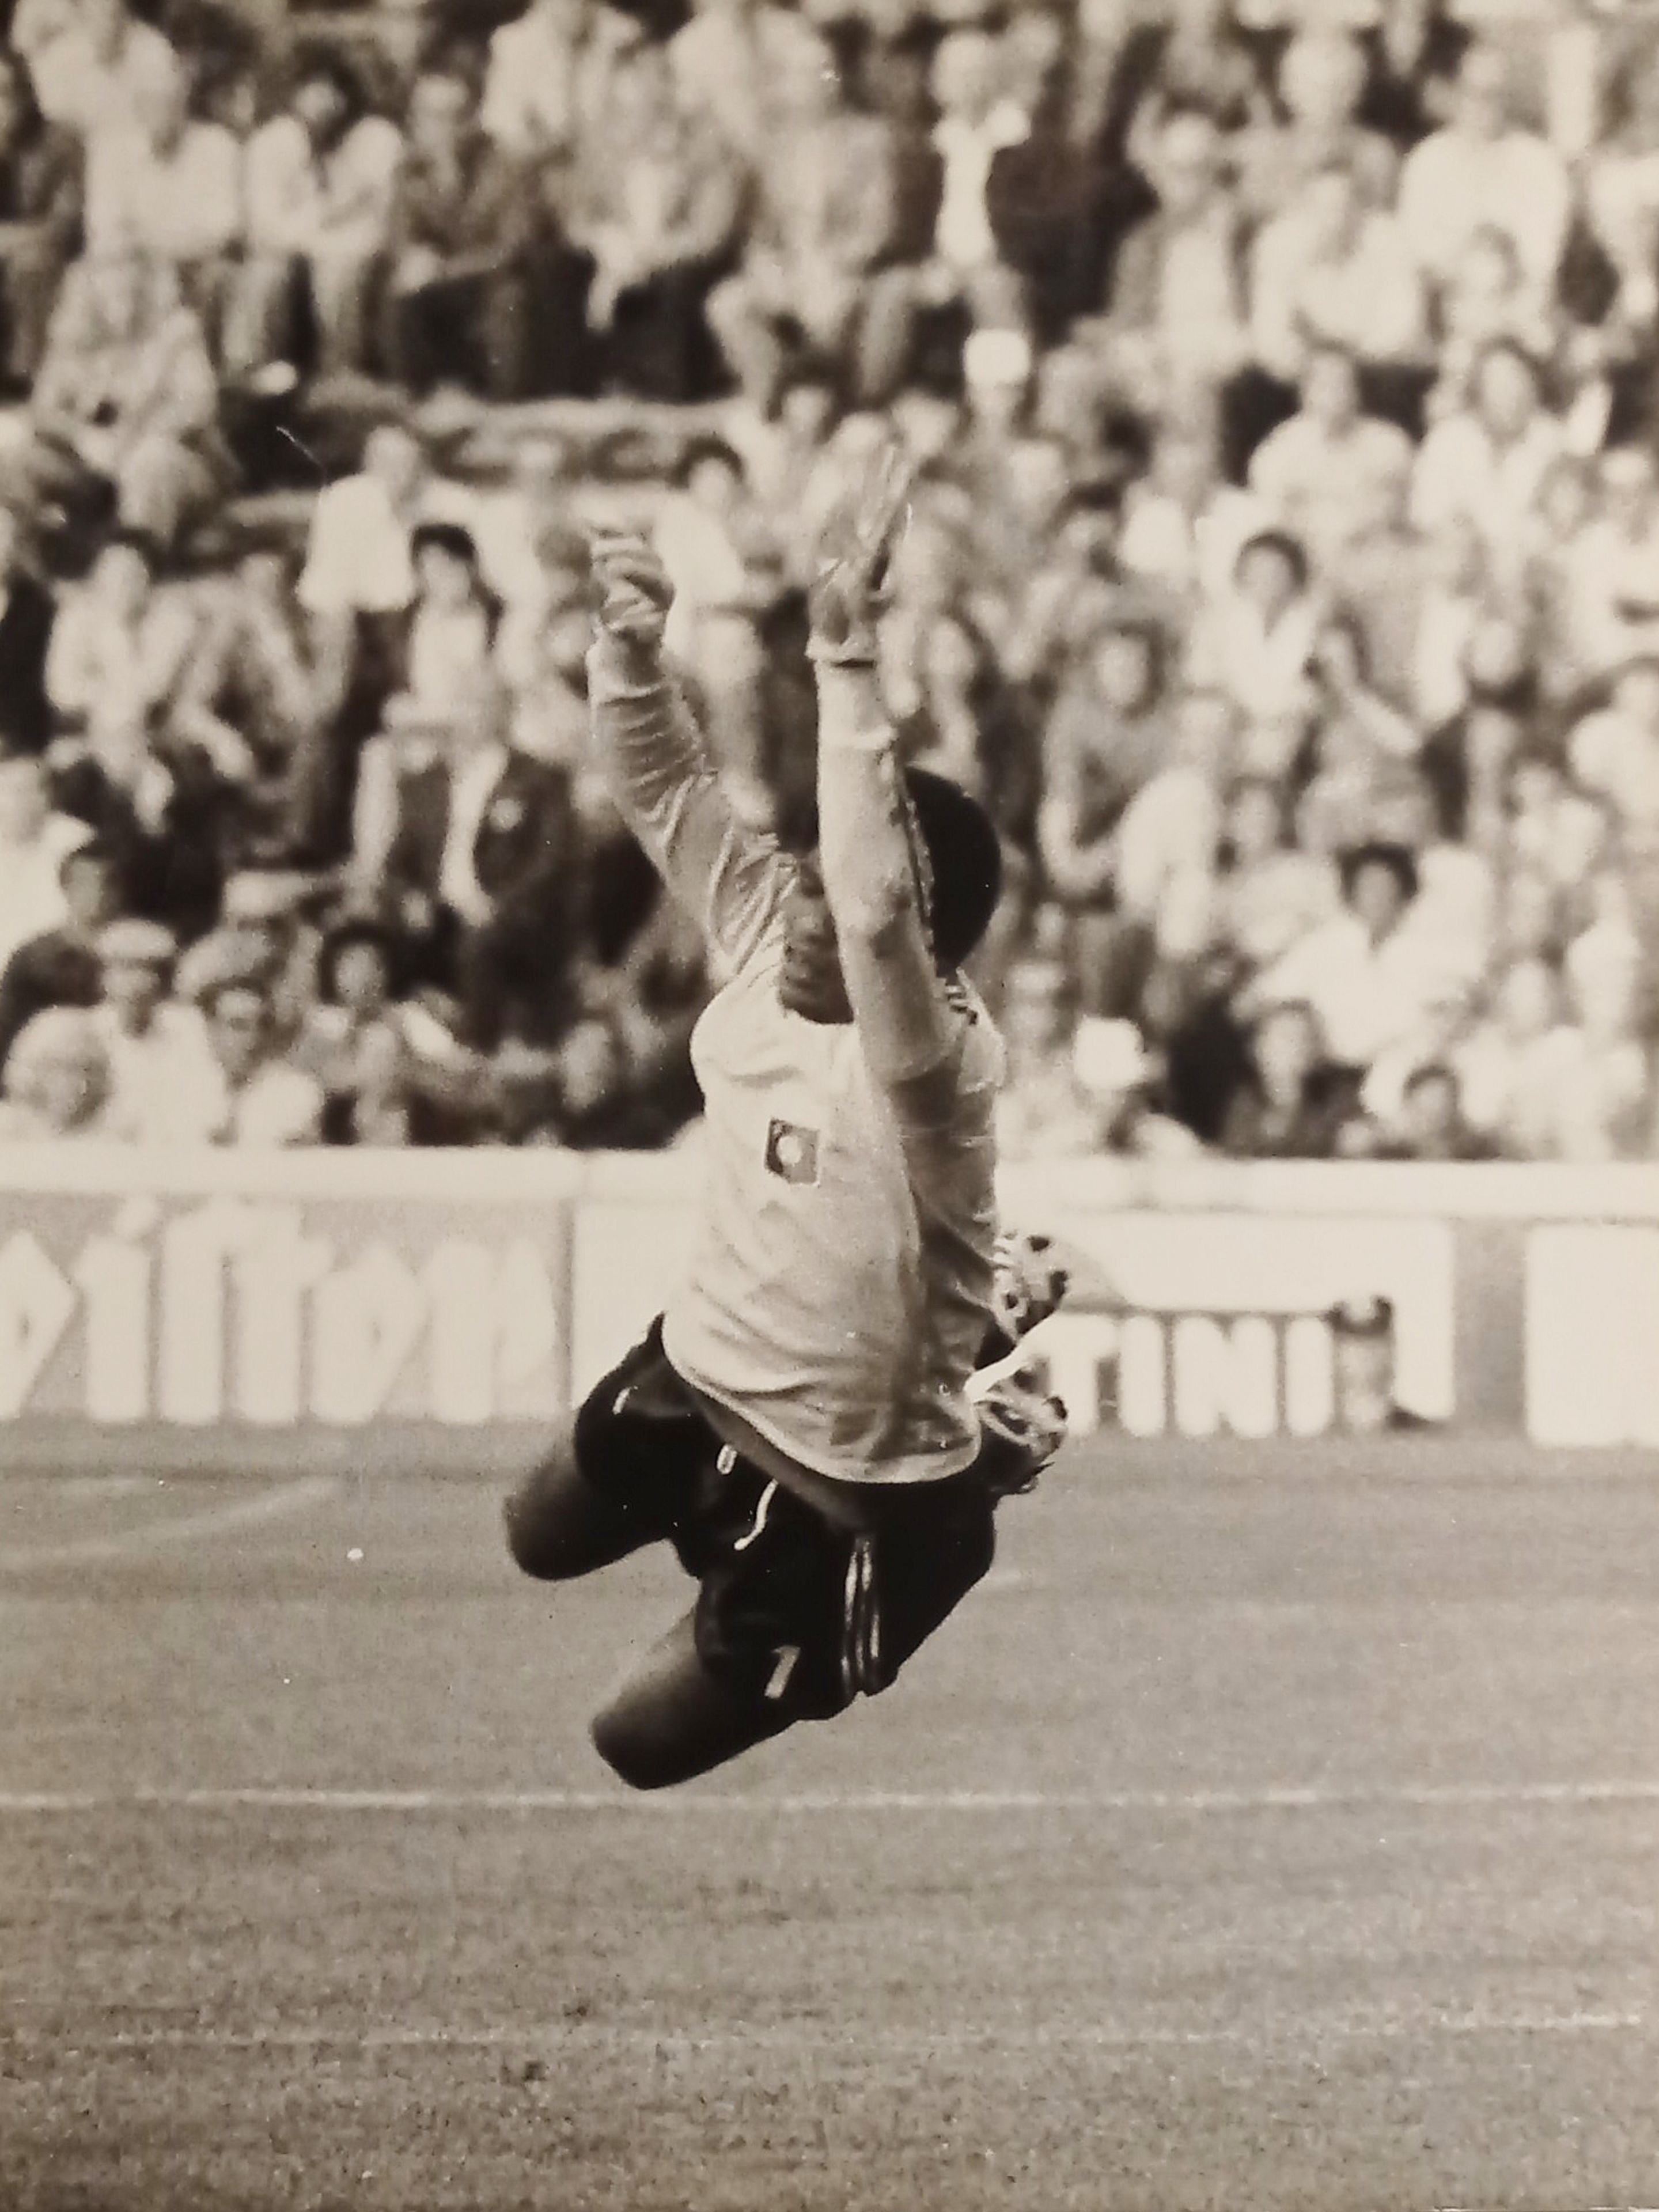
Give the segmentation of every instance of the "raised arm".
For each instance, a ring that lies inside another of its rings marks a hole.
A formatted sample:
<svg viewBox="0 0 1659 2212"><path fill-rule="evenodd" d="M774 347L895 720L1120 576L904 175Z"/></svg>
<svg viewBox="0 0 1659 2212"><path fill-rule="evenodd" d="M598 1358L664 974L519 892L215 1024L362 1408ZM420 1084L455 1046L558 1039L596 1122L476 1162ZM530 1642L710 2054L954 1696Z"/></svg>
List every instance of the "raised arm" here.
<svg viewBox="0 0 1659 2212"><path fill-rule="evenodd" d="M698 922L713 950L732 969L744 964L777 918L794 872L793 863L772 840L746 827L732 811L702 738L662 659L662 634L673 589L653 550L639 538L605 533L595 535L592 556L603 596L588 665L592 727L597 758L611 795L674 897Z"/></svg>
<svg viewBox="0 0 1659 2212"><path fill-rule="evenodd" d="M812 640L819 702L817 781L821 873L836 934L843 980L867 1063L876 1078L890 1085L906 1083L938 1068L959 1042L964 1022L939 970L928 922L926 864L907 797L893 731L876 682L875 612L890 544L906 504L906 480L896 457L881 456L863 484L827 527L812 594Z"/></svg>

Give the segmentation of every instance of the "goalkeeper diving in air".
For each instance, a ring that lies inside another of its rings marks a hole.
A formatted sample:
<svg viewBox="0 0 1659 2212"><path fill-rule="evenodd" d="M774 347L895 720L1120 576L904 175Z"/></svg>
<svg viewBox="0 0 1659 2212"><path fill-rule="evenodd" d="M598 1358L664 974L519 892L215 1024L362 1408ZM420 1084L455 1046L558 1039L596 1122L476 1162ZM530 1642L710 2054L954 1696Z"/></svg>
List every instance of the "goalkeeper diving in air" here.
<svg viewBox="0 0 1659 2212"><path fill-rule="evenodd" d="M802 1720L826 1718L884 1687L991 1565L998 1499L1029 1488L1064 1436L1064 1411L1020 1374L1019 1337L1057 1304L1064 1282L1040 1245L999 1239L993 1123L1003 1050L983 1007L960 971L990 922L1000 892L999 842L979 804L950 782L902 767L875 678L876 626L890 548L907 510L902 471L892 453L881 455L825 530L810 607L818 714L817 846L794 854L735 815L661 657L672 587L650 548L630 536L597 534L592 553L601 601L589 665L596 764L669 890L702 924L720 988L697 1026L692 1051L705 1102L703 1190L690 1274L650 1333L592 1392L506 1510L510 1549L525 1572L552 1582L586 1575L659 1540L671 1542L700 1595L592 1723L595 1747L630 1785L662 1788L708 1771Z"/></svg>

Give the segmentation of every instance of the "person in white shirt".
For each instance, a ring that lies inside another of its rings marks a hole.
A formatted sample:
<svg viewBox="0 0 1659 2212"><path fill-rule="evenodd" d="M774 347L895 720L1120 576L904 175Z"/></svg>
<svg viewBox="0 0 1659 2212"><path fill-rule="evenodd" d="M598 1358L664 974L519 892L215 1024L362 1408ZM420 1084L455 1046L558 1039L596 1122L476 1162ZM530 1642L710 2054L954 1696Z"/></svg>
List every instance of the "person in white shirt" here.
<svg viewBox="0 0 1659 2212"><path fill-rule="evenodd" d="M1571 735L1567 754L1572 774L1583 790L1607 802L1625 837L1650 849L1659 845L1659 655L1645 654L1633 659L1617 677L1609 706L1581 720Z"/></svg>
<svg viewBox="0 0 1659 2212"><path fill-rule="evenodd" d="M1572 200L1571 182L1562 158L1544 138L1514 125L1510 116L1509 64L1499 45L1483 42L1470 46L1460 68L1454 119L1414 148L1401 169L1398 216L1422 271L1434 286L1445 283L1467 243L1485 226L1494 225L1512 240L1534 295L1541 300L1552 292L1566 239Z"/></svg>
<svg viewBox="0 0 1659 2212"><path fill-rule="evenodd" d="M109 1059L110 1093L106 1112L107 1133L122 1140L143 1144L198 1145L210 1141L220 1105L217 1072L203 1018L195 1007L173 1001L168 995L179 946L172 933L155 923L131 918L110 923L98 942L102 999L92 1018Z"/></svg>
<svg viewBox="0 0 1659 2212"><path fill-rule="evenodd" d="M314 507L297 599L311 622L320 713L340 716L340 741L349 748L379 726L386 701L400 684L404 619L416 596L413 536L422 522L469 523L477 501L465 489L436 476L418 439L402 423L377 426L366 441L361 471L324 487ZM319 801L326 836L344 832L344 793L334 803Z"/></svg>
<svg viewBox="0 0 1659 2212"><path fill-rule="evenodd" d="M1551 1158L1560 1117L1557 1097L1566 1066L1576 1056L1577 1046L1564 1018L1559 978L1549 963L1534 957L1517 959L1503 972L1493 989L1488 1012L1453 1050L1466 1116L1473 1126L1488 1137L1504 1158L1531 1160Z"/></svg>
<svg viewBox="0 0 1659 2212"><path fill-rule="evenodd" d="M1287 775L1321 702L1313 672L1314 650L1322 617L1319 600L1310 586L1309 563L1299 542L1282 531L1269 527L1257 532L1239 551L1229 594L1210 611L1193 638L1189 669L1194 682L1216 687L1231 701L1244 729L1240 766L1246 771L1280 777Z"/></svg>
<svg viewBox="0 0 1659 2212"><path fill-rule="evenodd" d="M1213 693L1194 690L1176 703L1170 763L1132 795L1116 830L1115 878L1120 921L1150 932L1156 944L1197 904L1207 907L1215 874L1223 822L1222 792L1233 724L1223 702Z"/></svg>
<svg viewBox="0 0 1659 2212"><path fill-rule="evenodd" d="M597 0L533 0L530 9L492 33L480 118L483 131L503 153L560 170L602 151L602 135L618 61L642 39L641 26L631 17Z"/></svg>
<svg viewBox="0 0 1659 2212"><path fill-rule="evenodd" d="M211 1113L206 1117L208 1141L216 1145L263 1150L318 1144L321 1140L325 1101L322 1088L314 1078L276 1056L272 1004L267 987L259 980L230 974L213 982L203 1000L214 1065Z"/></svg>
<svg viewBox="0 0 1659 2212"><path fill-rule="evenodd" d="M177 587L156 583L155 548L136 533L123 532L103 549L86 584L67 598L52 636L46 671L47 695L67 726L55 753L60 765L75 754L87 755L112 786L129 795L143 817L158 820L172 782L160 754L174 733L174 717L201 633L200 619L188 596ZM237 773L249 766L239 738L227 730L222 765Z"/></svg>
<svg viewBox="0 0 1659 2212"><path fill-rule="evenodd" d="M191 83L185 64L170 52L136 86L129 122L101 130L88 149L84 227L88 253L100 256L129 250L175 270L185 298L211 326L243 229L241 149L228 129L191 116Z"/></svg>
<svg viewBox="0 0 1659 2212"><path fill-rule="evenodd" d="M1271 375L1291 383L1302 380L1310 349L1325 342L1342 346L1371 368L1416 363L1427 354L1424 287L1403 233L1393 214L1368 202L1352 161L1336 158L1310 176L1299 197L1256 234L1251 268L1251 331L1255 359Z"/></svg>
<svg viewBox="0 0 1659 2212"><path fill-rule="evenodd" d="M67 11L50 0L21 0L11 19L10 41L27 62L40 107L47 118L91 142L110 125L120 129L131 122L134 103L142 88L177 66L179 58L167 39L151 24L132 15L125 0L79 0Z"/></svg>
<svg viewBox="0 0 1659 2212"><path fill-rule="evenodd" d="M817 572L811 649L819 696L817 855L803 859L743 830L673 700L659 653L669 586L648 547L611 539L596 549L605 601L591 665L596 741L619 802L674 894L698 917L729 980L698 1026L696 1054L708 1105L700 1150L707 1173L693 1267L661 1320L565 1426L507 1507L508 1543L521 1570L544 1581L574 1578L667 1538L702 1585L699 1600L650 1653L592 1725L599 1754L635 1788L669 1787L734 1758L802 1719L829 1717L883 1689L989 1567L998 1496L1031 1484L1058 1440L1051 1406L1042 1437L1000 1437L989 1399L969 1386L996 1322L995 1109L1005 1056L982 1006L956 971L990 920L999 888L994 830L964 793L901 769L875 678L875 579L884 568L905 489L890 458L842 512Z"/></svg>
<svg viewBox="0 0 1659 2212"><path fill-rule="evenodd" d="M52 811L46 769L37 757L0 757L0 973L20 945L58 927L69 912L61 882L63 860L92 836L85 823Z"/></svg>
<svg viewBox="0 0 1659 2212"><path fill-rule="evenodd" d="M1576 1024L1567 1032L1571 1043L1557 1081L1552 1157L1577 1164L1641 1158L1652 1126L1653 1090L1648 1050L1638 1032L1643 981L1639 956L1633 948L1630 958L1580 973L1575 994Z"/></svg>
<svg viewBox="0 0 1659 2212"><path fill-rule="evenodd" d="M933 70L933 94L940 114L932 137L943 167L942 196L934 230L933 263L919 273L923 295L936 305L961 297L983 322L1024 321L1019 280L1002 261L987 202L993 167L1000 153L1024 143L1030 134L1030 118L1006 89L1006 75L999 41L983 30L967 28L951 32L939 48Z"/></svg>
<svg viewBox="0 0 1659 2212"><path fill-rule="evenodd" d="M1352 544L1367 529L1383 495L1413 464L1411 441L1398 426L1362 411L1358 368L1346 348L1326 340L1307 349L1301 380L1299 411L1269 434L1251 458L1249 484L1280 525L1304 544L1316 567L1334 568Z"/></svg>
<svg viewBox="0 0 1659 2212"><path fill-rule="evenodd" d="M318 370L327 376L365 367L373 285L390 238L403 149L402 135L390 120L368 112L356 73L343 56L325 49L298 58L288 106L254 132L246 151L246 252L228 306L224 345L227 364L245 374L293 356L297 341L297 309L307 298L315 324Z"/></svg>
<svg viewBox="0 0 1659 2212"><path fill-rule="evenodd" d="M1528 355L1512 342L1499 340L1487 346L1476 368L1472 406L1435 424L1419 451L1413 480L1412 517L1418 529L1431 534L1460 515L1472 522L1485 547L1492 577L1499 586L1519 587L1526 566L1530 535L1528 526L1547 476L1565 447L1564 426L1544 405L1538 370Z"/></svg>
<svg viewBox="0 0 1659 2212"><path fill-rule="evenodd" d="M698 0L690 18L671 39L669 54L679 96L688 112L710 124L724 143L741 158L752 175L762 172L783 124L778 90L805 56L809 66L816 60L816 35L805 15L768 0Z"/></svg>
<svg viewBox="0 0 1659 2212"><path fill-rule="evenodd" d="M1355 1074L1364 1075L1386 1054L1423 1059L1436 1054L1459 1003L1461 980L1432 933L1417 925L1413 912L1419 882L1416 862L1405 848L1374 843L1352 850L1342 859L1345 903L1342 911L1294 945L1242 994L1237 1011L1247 1019L1285 1001L1306 1000L1319 1018L1333 1062Z"/></svg>
<svg viewBox="0 0 1659 2212"><path fill-rule="evenodd" d="M1256 495L1226 482L1220 471L1217 429L1212 413L1170 413L1159 419L1148 471L1127 492L1116 559L1128 574L1165 592L1190 617L1218 603L1230 593L1239 555L1246 543L1272 519Z"/></svg>
<svg viewBox="0 0 1659 2212"><path fill-rule="evenodd" d="M1572 542L1568 580L1571 594L1566 611L1571 627L1566 643L1574 672L1584 684L1609 676L1628 658L1659 649L1659 465L1646 447L1623 446L1602 454L1597 475L1601 502Z"/></svg>

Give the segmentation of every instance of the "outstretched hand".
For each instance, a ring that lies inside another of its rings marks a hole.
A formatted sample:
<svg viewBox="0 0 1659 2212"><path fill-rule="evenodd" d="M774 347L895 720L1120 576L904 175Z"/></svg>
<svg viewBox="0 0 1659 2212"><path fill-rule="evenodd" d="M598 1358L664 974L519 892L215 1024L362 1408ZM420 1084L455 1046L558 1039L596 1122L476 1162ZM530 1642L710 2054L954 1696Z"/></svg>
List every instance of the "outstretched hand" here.
<svg viewBox="0 0 1659 2212"><path fill-rule="evenodd" d="M636 647L653 649L660 645L667 616L674 598L674 587L658 555L646 538L635 532L600 527L589 533L591 568L600 597L596 617L601 631Z"/></svg>
<svg viewBox="0 0 1659 2212"><path fill-rule="evenodd" d="M865 461L843 490L819 534L811 598L813 657L831 661L866 661L874 658L874 624L882 609L892 554L908 516L913 472L908 460L897 441L887 440Z"/></svg>

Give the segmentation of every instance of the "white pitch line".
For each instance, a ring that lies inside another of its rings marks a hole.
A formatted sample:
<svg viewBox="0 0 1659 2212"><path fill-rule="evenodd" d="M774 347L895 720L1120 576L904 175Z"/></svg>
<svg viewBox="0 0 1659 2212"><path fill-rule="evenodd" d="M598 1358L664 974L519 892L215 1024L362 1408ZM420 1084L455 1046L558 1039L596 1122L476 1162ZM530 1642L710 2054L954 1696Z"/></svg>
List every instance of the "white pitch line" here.
<svg viewBox="0 0 1659 2212"><path fill-rule="evenodd" d="M568 2021L463 2027L434 2024L400 2027L267 2027L247 2029L161 2028L83 2033L72 2030L0 2029L0 2050L64 2051L77 2057L100 2052L313 2051L510 2050L528 2055L599 2044L685 2058L705 2053L759 2052L787 2055L832 2052L853 2039L847 2030L796 2022L764 2028L665 2029L647 2025ZM1506 2013L1479 2011L1243 2023L1189 2029L1108 2022L939 2030L858 2027L860 2052L918 2056L1058 2050L1174 2048L1403 2040L1437 2037L1583 2035L1659 2033L1659 2023L1639 2011L1583 2011Z"/></svg>
<svg viewBox="0 0 1659 2212"><path fill-rule="evenodd" d="M66 1543L36 1547L0 1547L0 1573L120 1559L162 1545L216 1535L235 1528L257 1524L301 1511L331 1495L339 1487L335 1477L315 1475L296 1480L275 1489L191 1515L149 1524L107 1537L88 1537Z"/></svg>
<svg viewBox="0 0 1659 2212"><path fill-rule="evenodd" d="M1503 1784L1408 1784L1376 1788L1268 1787L1256 1790L1091 1791L861 1790L752 1794L678 1791L635 1796L618 1790L522 1789L356 1789L293 1786L145 1789L126 1792L0 1790L0 1816L132 1811L234 1812L246 1809L343 1814L440 1815L478 1813L780 1817L842 1814L1170 1814L1204 1817L1290 1812L1349 1811L1659 1805L1659 1780L1618 1780Z"/></svg>

